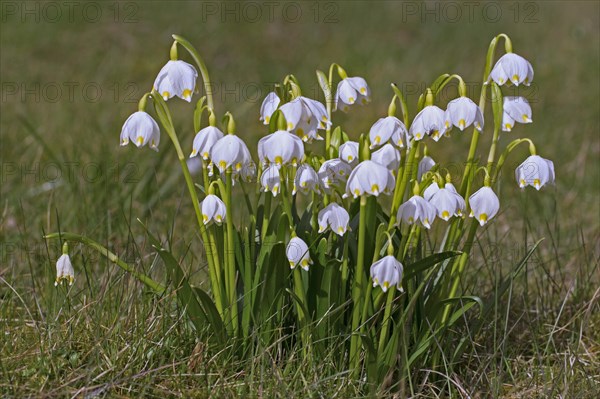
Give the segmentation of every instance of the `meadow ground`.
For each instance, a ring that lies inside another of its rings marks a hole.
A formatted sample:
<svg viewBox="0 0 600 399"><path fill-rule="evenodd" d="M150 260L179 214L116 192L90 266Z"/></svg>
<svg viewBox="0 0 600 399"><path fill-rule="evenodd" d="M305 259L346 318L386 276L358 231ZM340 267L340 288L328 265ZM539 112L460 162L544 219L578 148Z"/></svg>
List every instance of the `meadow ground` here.
<svg viewBox="0 0 600 399"><path fill-rule="evenodd" d="M346 115L335 115L353 128L348 134L355 139L386 111L391 94L390 81L405 89L412 111L420 92L440 73L461 73L477 97L486 49L491 38L502 31L510 35L516 51L530 60L535 69L534 84L521 92L532 103L534 124L520 126L505 137L532 137L541 155L555 161L556 187L521 191L514 182L512 170L525 156L525 151L513 155L499 184L502 212L491 227L480 231L463 287L474 295L489 293L538 239L546 238L476 338L474 348L443 385L424 379L416 395L423 397L600 398L600 139L599 135L600 5L594 1L539 1L490 3L377 1L262 3L185 1L169 2L35 2L7 1L0 3L1 142L0 397L226 397L245 394L254 397L360 397L360 383L326 364L302 364L292 356L286 365L272 363L268 350L243 366L205 350L170 299L150 296L140 283L82 246L71 248L77 276L70 293L54 286L54 264L61 251L55 242L44 242L42 234L60 229L90 236L159 279L163 272L136 219L168 238L201 283L204 278L199 240L175 154L164 136L158 153L118 147L120 128L167 58L172 32L186 36L200 50L213 77L218 112L233 111L239 131L251 148L265 132L257 119L261 100L288 72L296 75L308 96L319 96L314 71L337 61L353 75L365 76L373 92L374 103ZM458 170L466 155L470 135L466 133L429 147L441 162L453 162ZM179 101L174 107L183 144L189 147L194 134L191 121L177 118L192 106Z"/></svg>

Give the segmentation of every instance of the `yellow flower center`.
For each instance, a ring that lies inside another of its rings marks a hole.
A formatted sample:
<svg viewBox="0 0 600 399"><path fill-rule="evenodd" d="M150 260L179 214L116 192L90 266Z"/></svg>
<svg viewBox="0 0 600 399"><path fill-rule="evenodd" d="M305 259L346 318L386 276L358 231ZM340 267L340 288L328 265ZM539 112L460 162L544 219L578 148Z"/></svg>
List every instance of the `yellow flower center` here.
<svg viewBox="0 0 600 399"><path fill-rule="evenodd" d="M539 188L541 184L540 180L538 179L534 179L533 183L536 188Z"/></svg>
<svg viewBox="0 0 600 399"><path fill-rule="evenodd" d="M519 76L518 74L514 74L512 78L513 82L518 82L519 80Z"/></svg>
<svg viewBox="0 0 600 399"><path fill-rule="evenodd" d="M165 101L169 99L170 95L171 94L167 91L164 91L162 94L163 98Z"/></svg>
<svg viewBox="0 0 600 399"><path fill-rule="evenodd" d="M223 169L223 170L227 168L227 164L226 161L222 160L220 161L219 162L219 169Z"/></svg>
<svg viewBox="0 0 600 399"><path fill-rule="evenodd" d="M460 119L458 123L459 127L459 128L464 129L464 128L466 125L466 123L464 119Z"/></svg>
<svg viewBox="0 0 600 399"><path fill-rule="evenodd" d="M374 194L378 194L379 192L379 188L377 184L373 184L371 188L372 193Z"/></svg>
<svg viewBox="0 0 600 399"><path fill-rule="evenodd" d="M445 209L442 213L442 219L448 219L450 216L449 212L446 210Z"/></svg>
<svg viewBox="0 0 600 399"><path fill-rule="evenodd" d="M363 95L365 95L367 91L365 87L361 87L360 89L360 93Z"/></svg>
<svg viewBox="0 0 600 399"><path fill-rule="evenodd" d="M355 102L355 99L353 97L349 97L348 100L349 103L351 104Z"/></svg>
<svg viewBox="0 0 600 399"><path fill-rule="evenodd" d="M488 219L488 215L486 213L482 213L481 215L480 213L479 220L481 221L485 223L486 223Z"/></svg>
<svg viewBox="0 0 600 399"><path fill-rule="evenodd" d="M182 94L183 98L186 99L191 97L192 93L193 92L189 89L184 89L184 90Z"/></svg>
<svg viewBox="0 0 600 399"><path fill-rule="evenodd" d="M142 136L138 136L136 140L136 141L139 145L143 144L143 138Z"/></svg>
<svg viewBox="0 0 600 399"><path fill-rule="evenodd" d="M276 156L275 158L275 162L277 165L281 165L283 162L283 160L281 156Z"/></svg>

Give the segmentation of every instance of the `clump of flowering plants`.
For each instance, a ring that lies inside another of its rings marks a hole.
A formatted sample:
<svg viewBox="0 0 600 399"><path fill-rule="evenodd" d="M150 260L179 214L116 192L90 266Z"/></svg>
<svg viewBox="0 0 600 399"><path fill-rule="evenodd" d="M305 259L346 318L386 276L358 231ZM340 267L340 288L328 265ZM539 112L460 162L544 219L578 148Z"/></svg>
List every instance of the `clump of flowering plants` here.
<svg viewBox="0 0 600 399"><path fill-rule="evenodd" d="M175 35L168 63L160 70L152 90L141 98L138 110L124 122L119 142L159 150L161 134L166 134L178 156L194 209L208 267L205 288L191 286L187 274L168 248L147 230L148 237L165 265L169 286L136 271L112 252L87 237L61 232L61 238L90 245L159 294L172 291L200 335L208 330L215 345L233 350L238 358L250 357L257 348L281 342L285 350L316 358L331 356L332 345L341 349L335 362L358 377L364 374L374 386L394 376L412 385L413 370L451 364L463 353L464 339L449 353L440 350L449 339L451 328L473 306L485 313L486 306L481 298L462 294L460 284L477 231L495 218L502 204L497 194L497 180L508 154L521 143L528 144L531 155L515 171L517 186L539 188L554 181L553 163L539 156L530 139L512 139L500 153L501 132L516 129L516 123L531 123L531 108L525 98L503 96L502 85L529 85L534 77L530 62L512 52L511 40L503 33L491 40L485 63L482 89L478 103L467 97L465 82L458 74L445 74L435 79L418 100L416 115L410 117L404 95L394 83L388 113L374 122L369 132L354 138L334 122L335 111L350 112L371 102L371 91L364 77L350 77L340 65L332 64L327 74L317 70L317 80L324 93L325 103L303 96L299 81L290 74L267 95L257 116L266 126L256 152L250 151L243 140L252 132L237 128L232 112L224 113L219 124L206 65L189 41ZM451 133L466 134L466 129L472 129L463 178L456 183L428 152L427 141L451 140ZM182 148L168 105L176 96L191 103L195 92L198 67L207 95L197 100L193 115L196 137ZM442 109L436 102L442 89L455 80L459 94ZM200 157L203 178L195 180L188 168L187 157ZM481 136L489 144L488 161L482 165L476 155ZM196 65L179 60L178 49L186 49ZM505 54L495 61L498 41L504 40ZM485 112L487 97L491 97L492 111ZM204 113L209 125L202 124ZM239 218L242 211L250 217Z"/></svg>

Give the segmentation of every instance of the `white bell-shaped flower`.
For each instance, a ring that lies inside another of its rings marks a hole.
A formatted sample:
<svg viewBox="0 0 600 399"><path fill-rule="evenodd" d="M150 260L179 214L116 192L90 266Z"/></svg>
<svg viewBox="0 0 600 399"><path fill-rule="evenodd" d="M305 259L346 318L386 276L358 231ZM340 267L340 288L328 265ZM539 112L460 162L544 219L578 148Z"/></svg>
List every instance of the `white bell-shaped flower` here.
<svg viewBox="0 0 600 399"><path fill-rule="evenodd" d="M261 176L261 184L263 191L267 192L271 192L274 197L277 196L280 191L281 187L281 182L279 166L272 164L266 168L263 172Z"/></svg>
<svg viewBox="0 0 600 399"><path fill-rule="evenodd" d="M455 213L455 216L457 216L461 217L463 214L466 208L466 204L465 200L457 191L455 187L452 183L449 182L445 184L445 189L447 190L454 195L457 203L457 209Z"/></svg>
<svg viewBox="0 0 600 399"><path fill-rule="evenodd" d="M67 280L70 286L74 281L74 269L71 262L69 255L64 252L59 258L56 263L56 274L57 272L55 283L55 287L63 280Z"/></svg>
<svg viewBox="0 0 600 399"><path fill-rule="evenodd" d="M252 160L248 149L245 143L238 137L234 135L228 134L216 142L212 147L210 151L210 159L217 167L221 173L224 173L228 167L232 167L233 172L236 174L240 172L244 166L249 164Z"/></svg>
<svg viewBox="0 0 600 399"><path fill-rule="evenodd" d="M488 83L493 79L498 85L502 85L506 83L511 83L517 86L522 83L528 86L531 84L534 74L532 66L525 58L513 53L508 53L499 58L494 66L487 81Z"/></svg>
<svg viewBox="0 0 600 399"><path fill-rule="evenodd" d="M418 172L417 177L420 182L421 180L423 175L434 167L436 163L431 157L427 156L425 156L419 161L418 168Z"/></svg>
<svg viewBox="0 0 600 399"><path fill-rule="evenodd" d="M403 272L403 266L393 255L388 255L372 264L370 268L370 275L373 282L373 287L380 286L385 293L389 288L395 285L398 290L402 290L401 283Z"/></svg>
<svg viewBox="0 0 600 399"><path fill-rule="evenodd" d="M279 108L284 115L287 123L286 129L290 132L295 134L305 142L309 142L314 139L319 140L323 139L318 133L317 129L325 129L332 124L328 119L326 110L323 104L315 100L300 96L285 104Z"/></svg>
<svg viewBox="0 0 600 399"><path fill-rule="evenodd" d="M192 65L180 60L170 60L159 72L154 83L154 88L163 98L166 101L174 96L179 97L191 103L191 98L194 91L198 74L196 70Z"/></svg>
<svg viewBox="0 0 600 399"><path fill-rule="evenodd" d="M280 98L278 96L275 92L270 92L265 98L261 104L260 113L260 120L266 125L268 125L270 121L272 115L278 107L280 102Z"/></svg>
<svg viewBox="0 0 600 399"><path fill-rule="evenodd" d="M205 198L201 203L201 209L203 220L204 225L208 225L214 222L215 224L220 225L225 221L226 217L226 207L223 201L217 196L213 194L208 194Z"/></svg>
<svg viewBox="0 0 600 399"><path fill-rule="evenodd" d="M503 104L503 112L502 131L511 131L514 126L515 122L524 123L532 123L532 110L526 98L518 96L505 96Z"/></svg>
<svg viewBox="0 0 600 399"><path fill-rule="evenodd" d="M334 110L340 109L346 113L352 105L357 104L365 105L371 101L371 91L365 79L361 77L349 77L341 80L338 84L336 93L334 99Z"/></svg>
<svg viewBox="0 0 600 399"><path fill-rule="evenodd" d="M386 194L390 194L394 187L395 179L390 170L380 164L370 160L367 160L362 162L353 170L348 179L346 186L346 193L344 197L352 196L356 198L362 195L371 195L378 196L382 193Z"/></svg>
<svg viewBox="0 0 600 399"><path fill-rule="evenodd" d="M383 146L378 150L373 152L371 155L371 160L380 164L384 166L391 171L396 171L399 167L401 158L400 153L397 148L392 145L388 143Z"/></svg>
<svg viewBox="0 0 600 399"><path fill-rule="evenodd" d="M405 142L408 143L408 132L403 122L402 122L397 118L393 116L389 116L387 117L381 118L373 124L369 131L370 149L373 149L389 142L399 148L405 148Z"/></svg>
<svg viewBox="0 0 600 399"><path fill-rule="evenodd" d="M490 187L484 186L469 197L469 205L471 209L469 217L475 217L481 226L485 225L488 221L496 215L499 209L499 199Z"/></svg>
<svg viewBox="0 0 600 399"><path fill-rule="evenodd" d="M317 173L309 164L303 164L297 169L294 181L294 185L292 194L295 194L299 191L305 194L314 191L320 194L320 181Z"/></svg>
<svg viewBox="0 0 600 399"><path fill-rule="evenodd" d="M426 201L430 201L430 200L440 189L440 188L436 182L432 182L423 192L423 197L424 197Z"/></svg>
<svg viewBox="0 0 600 399"><path fill-rule="evenodd" d="M349 228L350 217L347 211L341 206L336 203L331 203L318 213L319 234L325 231L329 228L335 233L342 237Z"/></svg>
<svg viewBox="0 0 600 399"><path fill-rule="evenodd" d="M415 117L409 129L409 135L417 141L422 140L426 135L430 135L437 142L446 131L445 120L445 111L434 105L430 105L423 108Z"/></svg>
<svg viewBox="0 0 600 399"><path fill-rule="evenodd" d="M212 126L207 126L199 131L196 135L193 141L193 149L190 158L199 155L206 161L210 159L210 153L211 149L215 143L219 140L225 136L222 131L216 127Z"/></svg>
<svg viewBox="0 0 600 399"><path fill-rule="evenodd" d="M318 172L319 179L323 188L328 189L337 184L342 184L347 181L349 176L352 171L352 166L338 158L334 158L326 161L322 164Z"/></svg>
<svg viewBox="0 0 600 399"><path fill-rule="evenodd" d="M288 132L289 131L280 130L261 139L262 146L259 144L260 151L266 162L270 163L274 163L279 166L284 165L291 164L295 166L302 158L304 154L304 145L301 139L297 136Z"/></svg>
<svg viewBox="0 0 600 399"><path fill-rule="evenodd" d="M359 152L359 143L354 141L347 141L339 146L339 158L354 167L357 163L359 158L358 150Z"/></svg>
<svg viewBox="0 0 600 399"><path fill-rule="evenodd" d="M397 217L398 222L402 221L408 224L420 223L424 227L428 229L431 227L431 223L435 220L437 212L436 208L422 197L417 195L414 195L399 207Z"/></svg>
<svg viewBox="0 0 600 399"><path fill-rule="evenodd" d="M541 157L537 155L531 155L521 164L516 168L515 175L520 188L523 188L528 185L532 186L538 190L547 183L553 184L555 179L554 165L552 161Z"/></svg>
<svg viewBox="0 0 600 399"><path fill-rule="evenodd" d="M298 237L292 237L286 248L286 255L288 259L290 264L290 268L293 269L297 266L300 266L304 270L308 271L310 266L313 262L312 262L307 244L303 240Z"/></svg>
<svg viewBox="0 0 600 399"><path fill-rule="evenodd" d="M160 141L160 130L156 121L147 113L143 111L137 111L128 117L123 125L120 137L121 146L126 146L131 140L138 148L148 144L151 149L158 151L158 145Z"/></svg>
<svg viewBox="0 0 600 399"><path fill-rule="evenodd" d="M452 216L461 214L464 207L461 208L462 202L458 198L463 199L456 192L445 187L437 190L428 201L437 209L437 216L447 222ZM433 184L437 186L437 182Z"/></svg>
<svg viewBox="0 0 600 399"><path fill-rule="evenodd" d="M457 127L462 131L471 125L473 125L477 130L482 131L484 123L483 113L477 104L475 104L469 97L459 97L449 102L445 114L446 121L445 122L445 126L447 130L451 129L453 125Z"/></svg>

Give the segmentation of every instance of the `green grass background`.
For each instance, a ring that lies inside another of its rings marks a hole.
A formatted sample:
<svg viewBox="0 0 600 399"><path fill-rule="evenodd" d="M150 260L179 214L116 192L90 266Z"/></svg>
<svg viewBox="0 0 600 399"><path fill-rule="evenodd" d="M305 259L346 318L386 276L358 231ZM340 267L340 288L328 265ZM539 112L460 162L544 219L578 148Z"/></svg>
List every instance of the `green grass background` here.
<svg viewBox="0 0 600 399"><path fill-rule="evenodd" d="M481 232L467 285L481 291L493 288L494 277L506 273L538 238L546 237L530 267L480 343L481 353L466 360L466 370L455 378L477 396L546 397L563 393L570 397L594 397L600 378L598 301L600 241L600 142L599 131L600 3L593 1L478 2L471 14L464 3L372 1L278 3L271 11L262 3L181 1L115 2L82 2L70 9L61 2L3 2L0 29L2 97L0 119L2 174L1 186L0 343L0 391L15 397L26 395L61 396L98 390L103 395L208 395L207 385L227 396L242 392L232 381L245 382L250 392L289 396L303 391L349 396L354 385L321 376L295 377L281 385L286 369L239 374L232 365L207 362L200 371L189 365L199 351L192 334L169 302L140 296L141 286L84 248L72 249L78 279L68 302L63 292L52 287L58 243L44 243L42 233L60 229L84 234L100 241L143 269L160 276L160 269L135 218L142 219L174 247L201 281L201 250L191 218L193 214L173 151L163 133L159 152L118 147L120 128L167 59L172 32L188 38L204 57L216 89L216 107L219 115L230 109L236 118L239 134L252 147L267 132L257 119L261 100L273 84L291 72L299 78L305 95L320 98L314 71L337 61L352 75L365 76L373 92L373 103L336 118L354 140L387 111L393 81L406 90L413 114L420 90L442 73L459 73L468 82L472 99L478 97L485 52L492 37L504 31L513 39L514 51L531 61L536 73L532 87L517 90L531 101L534 122L502 134L501 144L521 136L535 140L539 154L555 162L557 185L538 192L517 189L512 171L527 155L524 150L513 152L499 186L502 208L492 227ZM467 155L470 132L429 144L433 157L459 170ZM190 151L194 132L190 114L193 106L175 99L168 104L173 107L182 143ZM489 135L482 137L481 154L486 155ZM456 96L452 88L443 95L442 104ZM437 392L424 386L424 396ZM256 368L269 362L259 357Z"/></svg>

